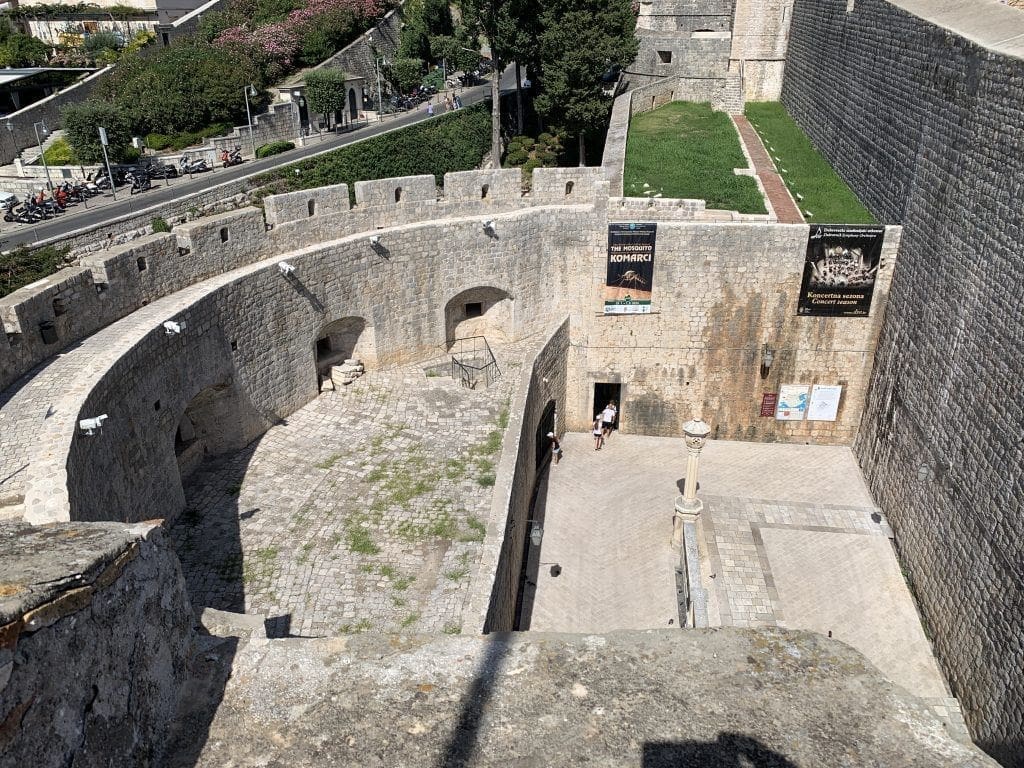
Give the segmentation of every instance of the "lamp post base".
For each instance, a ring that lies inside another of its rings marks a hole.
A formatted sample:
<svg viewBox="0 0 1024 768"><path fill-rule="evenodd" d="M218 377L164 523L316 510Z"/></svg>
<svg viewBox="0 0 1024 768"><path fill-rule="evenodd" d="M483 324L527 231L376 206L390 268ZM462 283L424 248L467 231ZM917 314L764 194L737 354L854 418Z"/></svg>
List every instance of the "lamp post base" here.
<svg viewBox="0 0 1024 768"><path fill-rule="evenodd" d="M673 526L672 545L680 547L683 545L683 527L686 522L696 524L703 509L703 504L699 499L687 500L682 497L678 497L675 503L673 522Z"/></svg>

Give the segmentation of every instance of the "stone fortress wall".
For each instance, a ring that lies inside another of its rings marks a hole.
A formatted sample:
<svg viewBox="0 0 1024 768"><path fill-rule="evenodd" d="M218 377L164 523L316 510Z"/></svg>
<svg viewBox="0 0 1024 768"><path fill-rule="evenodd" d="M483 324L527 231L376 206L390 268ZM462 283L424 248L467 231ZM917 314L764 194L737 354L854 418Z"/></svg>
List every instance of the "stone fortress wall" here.
<svg viewBox="0 0 1024 768"><path fill-rule="evenodd" d="M849 443L856 431L899 232L890 231L872 318L828 321L794 316L808 229L804 226L702 221L703 205L609 199L600 168L536 170L532 198L521 197L516 170L450 174L441 200L430 176L360 182L352 211L344 185L267 198L268 232L258 209L245 209L203 219L92 257L90 262L0 302L8 332L0 349L8 379L76 341L74 353L44 364L6 392L4 478L0 496L8 505L23 503L25 519L37 523L59 520L139 519L155 508L180 510L182 494L174 448L175 429L187 406L200 392L216 401L220 436L211 449L238 448L317 395L314 347L321 327L345 317L360 317L372 330L374 359L382 366L444 355L452 308L466 292L485 287L508 299L510 339L552 328L570 316L570 368L561 416L569 429L586 429L592 417L595 382L621 383L623 431L678 435L681 423L700 411L715 421L719 437ZM608 221L660 221L652 316L608 317L601 315ZM837 422L780 422L759 417L760 395L787 382L844 384L845 396ZM768 379L760 379L760 349L768 342L777 359ZM77 421L105 414L111 417L96 435L82 434ZM46 345L41 322L53 322L57 341ZM181 335L163 329L166 321L186 323ZM286 260L296 271L283 275L277 261Z"/></svg>
<svg viewBox="0 0 1024 768"><path fill-rule="evenodd" d="M1024 762L1024 525L1024 396L1021 389L1024 306L1019 298L1024 269L1024 14L994 2L932 4L921 0L828 0L817 2L797 1L782 101L875 214L904 225L901 253L886 315L865 417L855 447L877 502L884 508L933 636L935 648L977 742L1007 765Z"/></svg>

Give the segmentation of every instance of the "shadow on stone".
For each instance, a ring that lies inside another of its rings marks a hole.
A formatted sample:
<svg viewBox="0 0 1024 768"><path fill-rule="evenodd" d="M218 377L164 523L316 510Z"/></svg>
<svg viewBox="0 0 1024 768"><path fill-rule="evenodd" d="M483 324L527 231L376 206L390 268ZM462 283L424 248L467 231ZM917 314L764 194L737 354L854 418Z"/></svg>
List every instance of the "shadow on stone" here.
<svg viewBox="0 0 1024 768"><path fill-rule="evenodd" d="M722 732L714 742L685 741L681 742L651 742L643 744L642 768L798 768L795 764L782 755L755 739L741 734Z"/></svg>
<svg viewBox="0 0 1024 768"><path fill-rule="evenodd" d="M475 764L474 756L477 749L477 739L481 723L493 694L496 681L499 676L509 650L509 644L512 636L507 633L494 633L487 636L487 647L470 687L462 701L462 709L457 723L447 743L443 757L438 764L438 768L461 768L470 766Z"/></svg>

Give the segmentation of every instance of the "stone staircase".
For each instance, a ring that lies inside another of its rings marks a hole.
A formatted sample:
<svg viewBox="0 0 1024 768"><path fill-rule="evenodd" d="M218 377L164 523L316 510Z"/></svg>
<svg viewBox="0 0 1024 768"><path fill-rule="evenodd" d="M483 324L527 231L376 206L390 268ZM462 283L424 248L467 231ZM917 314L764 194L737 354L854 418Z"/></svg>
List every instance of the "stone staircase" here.
<svg viewBox="0 0 1024 768"><path fill-rule="evenodd" d="M723 110L729 114L734 115L742 115L744 111L745 100L744 95L743 77L741 73L729 73L726 78L726 82L722 96Z"/></svg>
<svg viewBox="0 0 1024 768"><path fill-rule="evenodd" d="M39 163L40 154L40 149L38 145L33 145L21 151L19 158L20 162L24 165L33 165ZM65 137L65 132L62 130L56 130L49 134L42 143L42 148L44 152L53 145L56 141Z"/></svg>

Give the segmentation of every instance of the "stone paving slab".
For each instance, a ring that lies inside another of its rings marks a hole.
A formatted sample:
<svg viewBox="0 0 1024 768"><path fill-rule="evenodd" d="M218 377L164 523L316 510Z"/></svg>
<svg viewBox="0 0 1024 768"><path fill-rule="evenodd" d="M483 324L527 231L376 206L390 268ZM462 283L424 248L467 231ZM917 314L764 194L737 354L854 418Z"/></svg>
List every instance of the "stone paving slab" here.
<svg viewBox="0 0 1024 768"><path fill-rule="evenodd" d="M888 537L889 529L873 504L851 451L847 447L709 441L701 456L703 586L709 592L712 624L742 627L785 627L823 632L856 647L893 680L937 706L936 710L955 732L959 714L936 664ZM603 632L678 624L674 572L680 554L669 546L674 498L681 493L686 457L683 440L616 434L597 452L589 435L569 434L564 437L565 459L552 469L543 507L544 535L538 559L543 563L558 562L563 571L555 578L546 567L539 568L530 630Z"/></svg>
<svg viewBox="0 0 1024 768"><path fill-rule="evenodd" d="M449 379L424 375L427 364L367 373L350 385L322 395L241 452L209 461L186 482L187 510L172 529L172 540L182 562L191 597L196 606L267 615L270 635L332 635L368 631L458 632L473 569L479 557L490 505L493 468L500 455L503 418L525 347L509 347L498 352L505 375L489 389L465 390Z"/></svg>

